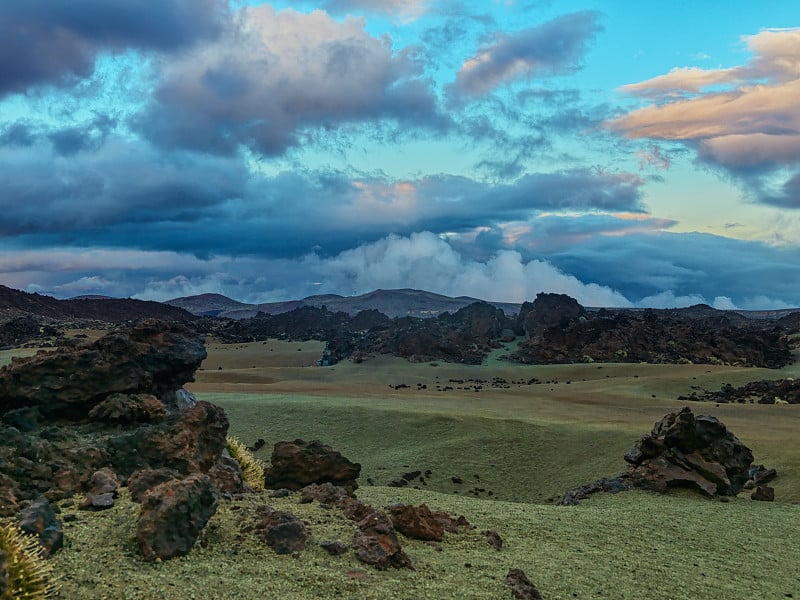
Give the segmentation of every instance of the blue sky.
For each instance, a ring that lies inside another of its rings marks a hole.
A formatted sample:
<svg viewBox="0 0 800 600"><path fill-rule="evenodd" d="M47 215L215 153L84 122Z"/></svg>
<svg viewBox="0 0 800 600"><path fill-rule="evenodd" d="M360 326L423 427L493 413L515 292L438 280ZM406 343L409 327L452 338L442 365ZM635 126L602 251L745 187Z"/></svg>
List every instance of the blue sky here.
<svg viewBox="0 0 800 600"><path fill-rule="evenodd" d="M159 300L214 291L247 301L274 301L321 293L355 294L379 288L413 287L503 301L531 300L541 290L568 293L587 305L668 307L705 302L721 308L767 309L800 305L800 63L800 9L789 2L671 2L490 0L470 3L441 0L318 0L266 3L219 0L9 0L0 7L0 284L57 295L102 294Z"/></svg>

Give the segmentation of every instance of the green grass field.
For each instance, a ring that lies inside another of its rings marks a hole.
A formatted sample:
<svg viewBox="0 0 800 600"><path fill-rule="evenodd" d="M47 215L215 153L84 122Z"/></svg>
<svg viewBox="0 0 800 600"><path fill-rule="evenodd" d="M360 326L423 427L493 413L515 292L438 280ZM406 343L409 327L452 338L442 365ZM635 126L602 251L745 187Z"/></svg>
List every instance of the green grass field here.
<svg viewBox="0 0 800 600"><path fill-rule="evenodd" d="M482 366L416 363L385 357L321 368L312 366L320 350L319 342L219 345L211 340L208 357L191 388L200 398L223 406L230 419L230 432L248 445L263 437L268 445L256 455L267 461L273 442L298 438L322 440L363 465L358 497L378 507L404 501L467 516L477 529L447 536L440 551L420 541L402 540L417 570L375 570L358 562L352 553L331 558L317 544L328 539L352 540L353 526L336 511L299 503L296 495L280 500L254 494L234 503L222 502L200 545L187 557L149 566L140 559L133 537L138 508L124 497L111 512L77 514L77 520L65 525L66 547L53 558L64 598L279 598L286 599L339 598L370 599L511 598L502 581L509 568L523 568L547 600L579 598L650 599L800 598L800 443L800 406L691 404L695 412L716 415L753 450L756 460L777 469L776 503L751 502L746 492L726 503L683 492L664 496L641 492L596 496L576 507L557 507L546 501L572 487L624 469L623 454L659 417L686 404L675 398L697 386L717 390L725 381L737 386L753 379L799 376L798 363L778 371L699 365L602 365L514 366L494 355ZM257 502L294 512L309 523L312 534L308 549L297 558L276 555L255 539L239 535L241 515ZM495 377L518 382L534 377L546 383L476 390L449 380L488 379ZM409 470L433 471L423 484L398 489L385 485ZM505 542L500 553L489 547L479 531L496 528Z"/></svg>

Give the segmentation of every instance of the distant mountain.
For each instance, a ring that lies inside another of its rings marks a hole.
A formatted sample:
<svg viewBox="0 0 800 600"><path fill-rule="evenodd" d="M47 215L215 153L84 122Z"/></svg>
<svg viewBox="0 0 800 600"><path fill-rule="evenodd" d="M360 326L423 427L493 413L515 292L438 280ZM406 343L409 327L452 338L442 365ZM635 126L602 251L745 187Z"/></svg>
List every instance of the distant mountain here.
<svg viewBox="0 0 800 600"><path fill-rule="evenodd" d="M217 316L224 313L241 309L249 309L252 305L246 304L232 299L224 295L212 293L176 298L163 302L167 305L180 308L199 316Z"/></svg>
<svg viewBox="0 0 800 600"><path fill-rule="evenodd" d="M129 299L103 298L84 298L61 300L45 295L20 291L0 285L0 317L11 318L22 316L36 316L62 320L73 319L96 320L112 323L117 323L145 318L155 318L169 320L189 320L194 318L190 312L158 302Z"/></svg>
<svg viewBox="0 0 800 600"><path fill-rule="evenodd" d="M275 315L287 312L305 306L320 308L324 306L332 312L344 312L352 316L364 310L376 310L392 318L404 316L427 318L436 317L445 312L453 313L480 300L464 296L455 298L426 291L412 289L378 290L356 296L342 296L334 294L314 295L302 299L283 302L256 304L245 304L217 294L206 294L168 300L166 304L183 308L197 315L208 315L239 319L251 318L259 312ZM502 309L508 316L518 314L521 304L490 302L493 306Z"/></svg>

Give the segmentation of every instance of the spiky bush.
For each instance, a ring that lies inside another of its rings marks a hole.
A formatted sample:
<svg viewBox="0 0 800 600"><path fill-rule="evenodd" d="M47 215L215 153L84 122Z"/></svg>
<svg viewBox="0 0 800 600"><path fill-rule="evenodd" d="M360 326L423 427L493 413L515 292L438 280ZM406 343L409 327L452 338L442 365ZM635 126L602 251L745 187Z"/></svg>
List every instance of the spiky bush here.
<svg viewBox="0 0 800 600"><path fill-rule="evenodd" d="M51 565L41 556L41 547L36 537L22 532L15 523L7 520L0 520L0 555L5 555L4 573L0 574L6 589L0 589L0 600L37 600L51 597L55 591Z"/></svg>
<svg viewBox="0 0 800 600"><path fill-rule="evenodd" d="M227 449L232 458L237 461L242 471L244 481L252 488L259 491L264 490L264 472L266 465L264 462L253 455L242 442L232 436L227 436Z"/></svg>

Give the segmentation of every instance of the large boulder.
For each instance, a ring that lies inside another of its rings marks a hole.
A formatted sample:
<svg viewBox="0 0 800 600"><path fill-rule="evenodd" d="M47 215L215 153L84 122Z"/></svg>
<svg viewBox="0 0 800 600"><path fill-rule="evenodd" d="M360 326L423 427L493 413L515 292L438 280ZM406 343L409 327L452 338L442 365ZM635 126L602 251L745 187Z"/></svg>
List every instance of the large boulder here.
<svg viewBox="0 0 800 600"><path fill-rule="evenodd" d="M268 505L262 505L256 508L257 521L255 529L260 539L274 550L276 554L296 554L305 549L309 531L306 523L289 512L277 510Z"/></svg>
<svg viewBox="0 0 800 600"><path fill-rule="evenodd" d="M279 442L275 444L271 458L271 466L265 470L265 483L267 488L273 489L286 488L292 490L298 490L310 484L328 482L344 488L351 494L358 486L357 481L362 465L350 461L336 450L315 440L308 442L297 439L292 442Z"/></svg>
<svg viewBox="0 0 800 600"><path fill-rule="evenodd" d="M623 458L632 465L628 475L631 482L637 487L663 492L672 487L693 487L707 495L736 495L748 479L753 456L751 450L746 446L715 417L702 415L695 416L688 406L675 413L670 413L656 423L650 433L641 437Z"/></svg>
<svg viewBox="0 0 800 600"><path fill-rule="evenodd" d="M394 527L397 531L410 538L431 541L442 541L444 534L444 526L425 503L417 507L411 505L398 504L387 506L386 510Z"/></svg>
<svg viewBox="0 0 800 600"><path fill-rule="evenodd" d="M148 320L129 328L117 330L90 344L74 348L62 348L53 352L42 352L32 357L17 360L0 369L0 414L25 406L37 406L44 417L84 419L93 407L114 393L133 394L149 394L159 397L166 396L193 379L196 370L206 355L203 339L185 325Z"/></svg>
<svg viewBox="0 0 800 600"><path fill-rule="evenodd" d="M195 473L181 480L170 480L151 489L145 493L141 507L136 534L136 540L146 560L167 559L187 554L191 550L207 522L216 511L217 503L212 482L207 475Z"/></svg>
<svg viewBox="0 0 800 600"><path fill-rule="evenodd" d="M36 536L42 547L43 556L48 557L62 547L64 539L62 526L47 498L41 498L18 513L17 518L19 529L25 533Z"/></svg>

